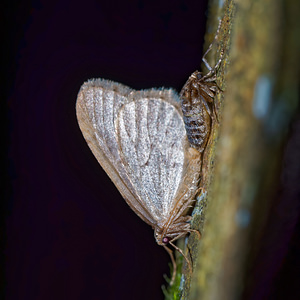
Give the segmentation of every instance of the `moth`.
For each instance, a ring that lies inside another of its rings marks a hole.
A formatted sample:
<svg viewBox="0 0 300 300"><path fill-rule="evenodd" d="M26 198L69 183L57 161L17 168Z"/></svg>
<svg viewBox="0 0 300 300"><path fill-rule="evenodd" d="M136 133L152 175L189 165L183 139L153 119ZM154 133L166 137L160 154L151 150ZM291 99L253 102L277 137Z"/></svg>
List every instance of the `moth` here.
<svg viewBox="0 0 300 300"><path fill-rule="evenodd" d="M214 67L210 66L205 58L211 49L213 44L217 39L221 24L220 20L214 41L212 42L202 58L202 60L208 69L208 73L204 75L198 71L193 72L183 87L180 93L181 103L188 139L191 145L197 149L201 154L205 149L210 135L212 123L212 119L218 120L214 100L216 93L220 90L216 82L216 72L223 58L224 50L222 50L218 61Z"/></svg>
<svg viewBox="0 0 300 300"><path fill-rule="evenodd" d="M193 231L201 235L198 231L191 228L190 222L191 218L188 214L189 207L193 204L198 188L201 165L201 153L189 145L178 95L173 89L153 89L138 91L118 83L103 79L94 79L86 82L82 85L77 98L76 111L79 126L86 141L97 160L113 182L129 206L143 221L152 226L157 244L163 246L170 255L173 265L172 285L176 272L176 263L170 245L182 254L191 269L191 264L181 249L175 245L174 241Z"/></svg>

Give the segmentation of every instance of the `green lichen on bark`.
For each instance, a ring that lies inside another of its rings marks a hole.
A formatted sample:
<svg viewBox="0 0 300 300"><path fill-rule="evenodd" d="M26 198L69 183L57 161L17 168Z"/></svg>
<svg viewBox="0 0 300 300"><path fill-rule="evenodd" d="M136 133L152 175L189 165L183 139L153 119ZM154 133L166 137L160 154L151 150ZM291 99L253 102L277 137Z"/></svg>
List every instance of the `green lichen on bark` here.
<svg viewBox="0 0 300 300"><path fill-rule="evenodd" d="M211 14L208 27L217 27L217 16L223 19L216 50L217 56L213 52L209 59L212 65L221 49L225 49L225 56L218 73L218 85L223 91L215 99L218 110L219 124L215 123L203 160L203 174L201 185L205 191L199 196L194 212L192 227L200 230L202 237L199 242L196 234L192 233L189 238L186 253L191 254L194 270L192 277L185 265L177 295L182 299L240 299L247 279L247 267L251 264L259 238L260 232L266 221L274 193L274 185L278 180L281 165L282 147L285 141L287 131L297 104L297 93L299 74L299 22L295 13L299 7L298 1L244 0L233 1L227 0L221 10L218 1L211 1L210 6ZM208 35L205 50L213 39L215 31L211 30Z"/></svg>

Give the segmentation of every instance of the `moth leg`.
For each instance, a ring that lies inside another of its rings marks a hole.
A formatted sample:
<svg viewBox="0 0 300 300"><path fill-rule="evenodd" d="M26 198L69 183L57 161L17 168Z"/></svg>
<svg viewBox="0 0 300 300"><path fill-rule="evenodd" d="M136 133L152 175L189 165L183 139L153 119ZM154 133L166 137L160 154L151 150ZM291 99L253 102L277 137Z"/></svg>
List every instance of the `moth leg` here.
<svg viewBox="0 0 300 300"><path fill-rule="evenodd" d="M219 125L219 119L217 114L217 110L216 106L215 99L216 98L212 97L208 100L208 102L212 103L212 112L213 110L212 115L210 111L209 113L210 117L211 117L213 120L214 118ZM202 99L202 101L206 101L207 100ZM205 107L206 109L206 105L207 105L206 103Z"/></svg>
<svg viewBox="0 0 300 300"><path fill-rule="evenodd" d="M170 246L171 245L183 256L187 263L190 271L191 274L192 272L192 268L191 263L181 249L174 244L170 241L169 242ZM184 234L180 235L181 236Z"/></svg>
<svg viewBox="0 0 300 300"><path fill-rule="evenodd" d="M206 93L208 96L209 97L201 97L201 100L204 106L206 111L213 120L214 117L217 122L219 125L219 118L218 120L217 110L214 99L215 95L213 96L209 95L210 94L206 91L210 89L206 88L208 87L204 87L203 89ZM207 102L212 103L212 109L213 111L212 114L208 107Z"/></svg>
<svg viewBox="0 0 300 300"><path fill-rule="evenodd" d="M185 231L170 241L173 242L182 237L188 233L195 232L198 236L200 240L201 238L201 234L199 230L195 229L189 229Z"/></svg>
<svg viewBox="0 0 300 300"><path fill-rule="evenodd" d="M215 101L214 97L211 98L207 101L211 103L212 103L212 111L213 111L211 114L210 110L208 113L213 120L214 118L219 125L219 118L218 118L216 105L214 99ZM205 101L207 100L203 99L202 100L204 104L204 100ZM203 106L205 106L206 109L207 104Z"/></svg>
<svg viewBox="0 0 300 300"><path fill-rule="evenodd" d="M213 101L213 113L216 120L219 125L219 120L217 112L217 107L216 109L215 101Z"/></svg>
<svg viewBox="0 0 300 300"><path fill-rule="evenodd" d="M186 231L182 232L170 241L169 240L169 244L171 242L173 242L177 240L187 234L189 231Z"/></svg>
<svg viewBox="0 0 300 300"><path fill-rule="evenodd" d="M209 85L205 80L198 89L204 92L205 92L204 96L202 92L202 97L205 98L206 101L211 103L211 101L212 103L215 96L216 92L212 91L211 88L211 83ZM214 86L215 84L216 83L212 83Z"/></svg>
<svg viewBox="0 0 300 300"><path fill-rule="evenodd" d="M209 89L215 94L218 92L224 92L218 85L216 82L217 78L216 73L215 71L213 75L212 73L210 77L208 77L205 75L200 79L204 79L200 82L204 82L207 85L211 84L210 85ZM221 62L222 61L222 57L219 61Z"/></svg>
<svg viewBox="0 0 300 300"><path fill-rule="evenodd" d="M201 235L200 231L199 231L195 229L190 229L189 232L193 232L197 234L199 238L200 239L201 239Z"/></svg>
<svg viewBox="0 0 300 300"><path fill-rule="evenodd" d="M206 191L203 187L199 187L197 190L197 194L201 192L201 194L207 193L206 192ZM196 199L195 200L196 202Z"/></svg>
<svg viewBox="0 0 300 300"><path fill-rule="evenodd" d="M194 264L194 262L192 256L190 247L187 247L188 249L189 256L192 263L193 266Z"/></svg>
<svg viewBox="0 0 300 300"><path fill-rule="evenodd" d="M164 248L168 253L170 255L173 267L173 271L172 278L171 277L170 285L173 285L175 279L176 273L176 269L177 267L176 262L174 258L173 251L167 247L168 246L163 245Z"/></svg>

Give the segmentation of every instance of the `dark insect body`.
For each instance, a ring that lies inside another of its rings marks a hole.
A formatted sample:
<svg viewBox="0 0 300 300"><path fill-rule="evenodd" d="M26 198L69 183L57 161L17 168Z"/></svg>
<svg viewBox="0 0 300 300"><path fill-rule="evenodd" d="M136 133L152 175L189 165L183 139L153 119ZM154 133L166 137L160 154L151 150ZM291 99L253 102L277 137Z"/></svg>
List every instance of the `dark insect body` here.
<svg viewBox="0 0 300 300"><path fill-rule="evenodd" d="M213 101L218 88L214 82L208 81L202 76L200 72L195 71L190 77L182 89L180 95L184 121L189 142L201 153L204 151L211 131L211 125L214 112L215 114L215 109Z"/></svg>
<svg viewBox="0 0 300 300"><path fill-rule="evenodd" d="M183 87L180 93L182 111L186 130L189 142L195 148L201 153L203 152L207 144L210 135L212 123L212 119L217 119L216 109L214 102L214 98L217 92L220 90L216 83L216 72L223 58L224 51L222 49L220 57L217 63L213 68L209 65L205 58L205 57L212 47L213 43L212 42L202 59L209 71L205 76L200 71L195 71L189 78ZM216 40L219 32L220 24L215 39Z"/></svg>

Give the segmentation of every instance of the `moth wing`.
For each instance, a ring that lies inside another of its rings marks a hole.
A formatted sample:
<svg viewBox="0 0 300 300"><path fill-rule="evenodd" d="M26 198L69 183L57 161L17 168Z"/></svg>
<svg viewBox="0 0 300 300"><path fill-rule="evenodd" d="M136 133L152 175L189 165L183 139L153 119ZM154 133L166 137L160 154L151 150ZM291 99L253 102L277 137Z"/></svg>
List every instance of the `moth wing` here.
<svg viewBox="0 0 300 300"><path fill-rule="evenodd" d="M158 225L166 222L169 218L176 201L175 197L182 180L186 167L186 153L188 145L185 128L179 105L174 99L178 99L177 94L172 90L154 90L138 91L130 94L128 103L124 104L119 113L115 124L121 160L124 167L135 189L137 194L143 205L149 212Z"/></svg>
<svg viewBox="0 0 300 300"><path fill-rule="evenodd" d="M95 79L87 82L82 85L77 98L76 111L79 126L88 145L94 155L102 167L114 183L123 197L132 209L147 223L153 226L155 222L150 213L144 207L135 191L135 189L121 160L119 152L119 147L114 124L119 111L124 104L128 103L128 95L134 91L127 86L107 80L99 79Z"/></svg>

